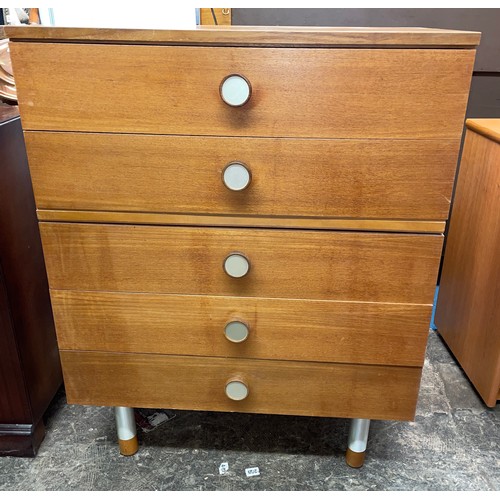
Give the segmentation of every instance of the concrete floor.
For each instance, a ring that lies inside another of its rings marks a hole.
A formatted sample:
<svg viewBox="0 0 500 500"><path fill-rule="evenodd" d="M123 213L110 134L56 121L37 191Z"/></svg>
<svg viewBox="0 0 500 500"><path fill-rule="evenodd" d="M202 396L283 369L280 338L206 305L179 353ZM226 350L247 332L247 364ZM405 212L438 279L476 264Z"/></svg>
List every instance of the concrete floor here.
<svg viewBox="0 0 500 500"><path fill-rule="evenodd" d="M149 433L139 434L141 448L134 457L121 457L117 449L113 409L67 405L62 390L47 412L47 435L35 459L0 457L0 490L500 490L500 403L493 411L484 405L438 336L431 331L415 422L372 421L365 466L358 470L349 468L343 461L349 421L340 419L192 412L176 412L176 417ZM244 469L253 466L260 467L261 476L246 478ZM222 462L229 462L229 472L219 476L218 468Z"/></svg>

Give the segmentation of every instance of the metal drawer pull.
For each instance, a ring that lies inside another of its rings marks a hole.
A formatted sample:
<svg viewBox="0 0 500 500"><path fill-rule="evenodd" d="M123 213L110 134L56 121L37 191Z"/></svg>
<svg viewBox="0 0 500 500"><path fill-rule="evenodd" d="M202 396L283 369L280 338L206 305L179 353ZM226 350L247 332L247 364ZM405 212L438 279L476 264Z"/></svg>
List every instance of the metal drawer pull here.
<svg viewBox="0 0 500 500"><path fill-rule="evenodd" d="M245 276L249 272L250 266L250 262L244 255L240 253L235 252L230 254L225 258L223 266L226 273L230 276L234 278L240 278Z"/></svg>
<svg viewBox="0 0 500 500"><path fill-rule="evenodd" d="M248 396L249 392L247 385L243 382L239 380L230 380L226 385L225 390L227 397L235 401L239 401L244 400Z"/></svg>
<svg viewBox="0 0 500 500"><path fill-rule="evenodd" d="M227 165L224 169L222 175L222 179L224 184L229 190L234 191L241 191L246 189L249 185L251 181L251 173L249 169L242 163L238 162L234 162Z"/></svg>
<svg viewBox="0 0 500 500"><path fill-rule="evenodd" d="M245 341L248 337L249 333L249 329L248 325L241 321L235 320L227 323L224 330L225 336L228 340L234 343L240 343Z"/></svg>
<svg viewBox="0 0 500 500"><path fill-rule="evenodd" d="M251 96L252 91L250 82L243 76L238 74L231 74L222 80L219 91L222 99L227 105L234 107L240 107L247 103Z"/></svg>

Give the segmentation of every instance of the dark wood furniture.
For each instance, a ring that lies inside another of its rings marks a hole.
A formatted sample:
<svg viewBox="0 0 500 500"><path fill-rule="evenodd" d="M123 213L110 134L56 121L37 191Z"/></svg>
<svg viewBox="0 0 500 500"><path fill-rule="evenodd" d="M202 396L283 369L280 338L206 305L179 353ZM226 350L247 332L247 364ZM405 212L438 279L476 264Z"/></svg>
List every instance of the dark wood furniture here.
<svg viewBox="0 0 500 500"><path fill-rule="evenodd" d="M45 434L43 415L62 380L46 274L21 124L17 108L12 106L0 106L0 455L34 456Z"/></svg>
<svg viewBox="0 0 500 500"><path fill-rule="evenodd" d="M499 305L500 287L500 119L476 119L467 121L467 131L448 236L435 319L438 330L487 405L493 408L500 397L500 309Z"/></svg>

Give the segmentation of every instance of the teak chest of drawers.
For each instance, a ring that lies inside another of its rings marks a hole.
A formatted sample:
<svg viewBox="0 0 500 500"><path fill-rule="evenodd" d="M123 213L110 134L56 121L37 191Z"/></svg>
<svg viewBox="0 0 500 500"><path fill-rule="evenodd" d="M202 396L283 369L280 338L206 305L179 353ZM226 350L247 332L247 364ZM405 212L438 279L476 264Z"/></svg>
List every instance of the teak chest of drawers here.
<svg viewBox="0 0 500 500"><path fill-rule="evenodd" d="M72 403L116 406L121 453L130 454L137 450L132 406L353 418L347 455L349 465L362 465L370 419L412 420L415 413L432 301L479 33L413 28L210 28L187 31L90 30L27 27L6 29L12 40L11 49L47 267L68 401Z"/></svg>

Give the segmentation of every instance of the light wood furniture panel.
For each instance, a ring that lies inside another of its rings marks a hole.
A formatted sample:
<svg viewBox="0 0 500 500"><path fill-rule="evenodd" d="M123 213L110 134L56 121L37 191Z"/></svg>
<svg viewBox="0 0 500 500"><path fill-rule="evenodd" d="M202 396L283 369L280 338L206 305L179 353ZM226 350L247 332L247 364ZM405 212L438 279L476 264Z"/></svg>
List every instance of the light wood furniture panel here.
<svg viewBox="0 0 500 500"><path fill-rule="evenodd" d="M175 356L97 352L61 351L69 403L109 405L172 407L185 409L307 415L348 417L354 413L362 418L405 419L413 418L422 368L277 361L228 359L215 357ZM230 400L225 393L225 385L232 380L241 380L249 389L248 397L240 401ZM96 385L95 380L103 381Z"/></svg>
<svg viewBox="0 0 500 500"><path fill-rule="evenodd" d="M388 303L346 302L240 297L111 293L52 290L51 294L60 348L65 350L138 352L168 354L254 358L414 366L422 366L425 346L422 340L429 322L432 306ZM229 341L224 334L226 324L236 320L246 323L249 330L248 339L240 344Z"/></svg>
<svg viewBox="0 0 500 500"><path fill-rule="evenodd" d="M380 218L427 220L441 220L447 217L457 159L457 140L330 140L232 138L216 137L180 137L149 135L26 132L26 140L29 148L31 172L36 191L37 206L42 209L93 210L239 215ZM228 190L221 181L224 168L234 161L241 161L251 172L251 184L240 193Z"/></svg>
<svg viewBox="0 0 500 500"><path fill-rule="evenodd" d="M320 47L324 48L341 47L396 47L469 48L474 49L479 44L481 34L476 32L416 27L354 27L256 26L233 26L226 28L202 26L195 30L178 30L172 31L164 30L73 28L34 27L26 26L20 31L12 27L5 27L6 35L17 41L37 41L113 43L128 44L198 46L303 47Z"/></svg>
<svg viewBox="0 0 500 500"><path fill-rule="evenodd" d="M467 131L461 163L444 259L435 319L438 330L487 405L493 408L500 398L500 193L500 119L469 119L467 123Z"/></svg>
<svg viewBox="0 0 500 500"><path fill-rule="evenodd" d="M439 263L443 237L435 235L378 234L372 233L243 229L162 227L92 224L44 223L39 224L46 255L47 271L52 289L63 289L216 295L289 298L431 304L435 285L435 270ZM224 261L232 253L242 253L250 263L248 275L234 279L224 271Z"/></svg>
<svg viewBox="0 0 500 500"><path fill-rule="evenodd" d="M67 130L91 132L112 132L239 136L343 138L456 138L461 133L474 59L475 50L334 49L197 47L143 46L61 43L19 43L12 44L11 55L19 63L15 66L19 105L23 116L23 124L26 130ZM243 74L252 85L252 96L246 106L235 108L226 105L218 95L222 79L231 74ZM33 80L31 76L41 67L52 77ZM54 106L54 88L58 88L57 97L58 106Z"/></svg>
<svg viewBox="0 0 500 500"><path fill-rule="evenodd" d="M156 213L71 210L55 210L37 209L39 221L62 222L113 223L151 225L189 226L232 227L277 228L298 229L330 229L357 231L373 231L407 233L421 233L442 234L445 228L445 221L390 219L362 219L340 218L243 216Z"/></svg>
<svg viewBox="0 0 500 500"><path fill-rule="evenodd" d="M365 28L224 27L182 31L56 29L8 28L18 87L68 397L70 403L115 405L121 453L130 455L138 449L132 406L343 417L352 419L346 461L355 468L363 464L371 418L412 420L415 412L429 320L475 53L480 34L421 28ZM51 107L57 86L58 107Z"/></svg>

